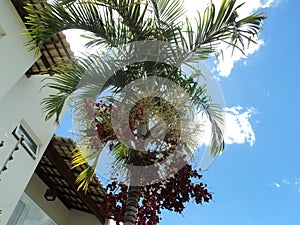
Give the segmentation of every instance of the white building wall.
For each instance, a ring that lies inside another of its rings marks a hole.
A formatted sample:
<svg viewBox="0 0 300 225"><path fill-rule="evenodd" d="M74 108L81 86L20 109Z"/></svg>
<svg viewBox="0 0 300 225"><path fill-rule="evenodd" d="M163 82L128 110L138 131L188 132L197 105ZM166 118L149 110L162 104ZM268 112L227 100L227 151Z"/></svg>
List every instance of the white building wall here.
<svg viewBox="0 0 300 225"><path fill-rule="evenodd" d="M55 131L56 127L53 121L45 122L41 112L40 103L42 99L50 94L49 90L40 91L41 81L44 76L34 76L27 78L24 74L18 81L0 100L0 129L0 141L4 139L4 146L0 148L0 169L1 169L16 145L17 140L12 134L15 127L19 125L21 120L25 120L33 132L37 137L41 145L37 153L36 158L34 158L22 147L13 153L13 160L9 161L7 165L7 170L1 173L0 178L0 208L2 211L1 225L6 224L13 210L21 196L47 146Z"/></svg>
<svg viewBox="0 0 300 225"><path fill-rule="evenodd" d="M70 212L68 219L68 222L64 225L71 225L69 224L76 225L102 225L98 219L97 219L95 215L91 214L81 211L73 209L71 209Z"/></svg>
<svg viewBox="0 0 300 225"><path fill-rule="evenodd" d="M55 201L47 201L44 197L44 195L48 187L45 184L36 174L33 174L33 175L27 187L26 186L25 192L42 210L47 213L47 214L53 221L59 225L63 225L68 224L67 222L68 214L69 216L69 211L65 206L57 197Z"/></svg>
<svg viewBox="0 0 300 225"><path fill-rule="evenodd" d="M22 21L13 5L10 0L0 0L0 25L3 31L0 33L5 33L5 36L0 37L0 98L6 94L10 89L21 77L31 66L35 61L33 52L29 52L24 44L26 40L23 34L25 27Z"/></svg>
<svg viewBox="0 0 300 225"><path fill-rule="evenodd" d="M6 225L13 211L24 191L33 174L35 169L55 131L56 127L53 120L46 122L42 116L40 104L41 100L50 94L49 90L40 91L41 83L40 83L44 76L34 76L27 78L24 74L33 64L36 60L33 52L29 52L24 44L26 40L22 34L25 27L16 10L10 0L0 0L0 25L1 29L0 40L0 143L4 140L4 146L0 147L0 209L2 213L0 216L0 225ZM50 214L54 221L59 225L79 225L83 224L96 225L100 224L95 216L75 210L68 210L62 203L56 202L55 207L47 202L47 207L45 202L41 199L42 193L46 187L41 184L37 177L33 177L33 180L30 185L35 188L27 188L26 191L31 197L39 203L40 207L44 207L46 212ZM19 150L13 152L13 159L7 163L7 170L1 173L1 170L16 145L17 140L12 134L13 130L20 124L21 120L27 121L26 122L39 141L40 147L34 159L21 145ZM86 219L90 223L82 223L82 219ZM40 184L40 189L37 188Z"/></svg>
<svg viewBox="0 0 300 225"><path fill-rule="evenodd" d="M44 194L48 187L44 184L42 180L35 174L34 174L31 179L25 191L28 196L53 220L56 224L61 225L101 225L101 224L95 215L84 212L78 210L70 209L72 210L67 209L64 205L57 197L55 201L48 201L44 198Z"/></svg>
<svg viewBox="0 0 300 225"><path fill-rule="evenodd" d="M42 76L34 76L28 79L24 74L32 65L35 61L33 53L28 51L24 44L26 40L23 34L25 27L16 10L10 0L0 0L0 24L1 28L0 49L0 142L4 140L4 147L0 147L0 170L2 169L10 154L13 150L17 141L12 132L15 127L19 125L21 120L25 120L39 140L41 145L35 159L22 147L13 153L13 158L7 165L7 170L0 174L0 210L2 211L1 220L1 224L5 225L30 179L56 128L53 121L46 123L41 114L40 103L43 98L50 94L45 91L40 93L41 82Z"/></svg>

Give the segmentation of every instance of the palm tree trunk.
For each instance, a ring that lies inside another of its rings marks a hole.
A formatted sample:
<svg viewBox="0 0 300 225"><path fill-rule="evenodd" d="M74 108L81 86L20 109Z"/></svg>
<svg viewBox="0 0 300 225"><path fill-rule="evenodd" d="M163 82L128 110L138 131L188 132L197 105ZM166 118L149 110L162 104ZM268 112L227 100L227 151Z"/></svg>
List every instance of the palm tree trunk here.
<svg viewBox="0 0 300 225"><path fill-rule="evenodd" d="M129 188L128 193L128 197L126 203L126 208L125 212L124 225L134 225L136 221L137 212L139 204L140 192L140 187L138 186L134 186L130 185Z"/></svg>
<svg viewBox="0 0 300 225"><path fill-rule="evenodd" d="M130 184L128 191L128 196L126 202L126 206L124 218L124 225L134 225L136 221L138 208L139 206L139 200L141 191L141 187L139 186L134 186ZM139 124L137 134L138 138L141 138L141 135L145 135L147 131L147 127L146 124ZM138 171L134 170L130 170L130 179L132 180L139 181L140 177L139 175L140 175Z"/></svg>

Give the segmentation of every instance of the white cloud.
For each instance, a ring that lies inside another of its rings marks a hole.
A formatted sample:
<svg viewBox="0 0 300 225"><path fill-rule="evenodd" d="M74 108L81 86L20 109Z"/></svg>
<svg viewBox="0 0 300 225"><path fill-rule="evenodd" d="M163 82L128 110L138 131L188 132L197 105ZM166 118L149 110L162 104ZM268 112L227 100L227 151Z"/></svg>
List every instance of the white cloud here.
<svg viewBox="0 0 300 225"><path fill-rule="evenodd" d="M86 52L86 48L85 45L88 41L88 39L82 37L81 35L84 34L84 31L80 30L65 30L67 31L63 31L63 32L66 36L67 41L70 43L70 47L73 52L74 52L75 56L83 56L82 53L82 52Z"/></svg>
<svg viewBox="0 0 300 225"><path fill-rule="evenodd" d="M300 188L300 177L297 178L293 181L295 182L289 182L295 186Z"/></svg>
<svg viewBox="0 0 300 225"><path fill-rule="evenodd" d="M247 57L260 49L264 42L260 39L256 37L257 45L251 44L249 48L245 52L246 56L241 53L237 50L231 56L232 50L226 48L225 43L221 48L224 54L224 58L217 67L217 72L218 70L220 76L229 76L233 67L235 63L242 59L246 59ZM244 0L237 0L237 5L246 2L242 7L238 9L238 13L240 17L244 17L257 10L266 8L278 5L281 0L251 0L245 2ZM206 7L210 4L210 0L201 0L203 1L195 0L185 0L184 3L186 10L186 15L193 21L197 16L197 11L203 12ZM78 35L83 33L80 31L73 31L66 31L67 36L67 40L71 43L71 48L75 53L75 55L80 55L80 52L85 52L84 43L87 41ZM221 4L222 0L213 0L213 2L217 8Z"/></svg>
<svg viewBox="0 0 300 225"><path fill-rule="evenodd" d="M262 45L264 44L263 40L256 39L257 44L251 43L250 44L248 49L246 50L245 51L245 55L243 55L240 51L236 49L232 54L232 51L230 50L224 50L225 46L223 48L223 60L221 59L219 63L214 62L217 64L217 72L218 70L220 76L227 77L229 76L233 68L235 63L243 59L245 60L249 55L250 55L259 50ZM245 66L247 64L246 61L244 61Z"/></svg>
<svg viewBox="0 0 300 225"><path fill-rule="evenodd" d="M284 180L283 178L282 183L289 185L291 183L285 179Z"/></svg>
<svg viewBox="0 0 300 225"><path fill-rule="evenodd" d="M295 191L299 193L300 193L300 177L292 179L291 179L290 180L286 179L282 179L281 181L276 182L272 182L272 183L268 185L271 186L275 187L274 186L277 188L281 187L290 188L286 190L293 190L295 193Z"/></svg>
<svg viewBox="0 0 300 225"><path fill-rule="evenodd" d="M225 132L224 130L225 136L225 143L228 144L242 144L248 142L251 146L254 144L255 140L255 134L252 128L251 124L249 120L256 110L253 108L247 109L249 110L245 110L240 106L235 106L237 107L232 107L230 108L226 107L225 110L225 128L224 126Z"/></svg>
<svg viewBox="0 0 300 225"><path fill-rule="evenodd" d="M274 184L278 189L280 186L281 185L275 182Z"/></svg>
<svg viewBox="0 0 300 225"><path fill-rule="evenodd" d="M256 110L254 108L246 109L240 106L230 107L231 108L225 107L224 110L224 121L225 119L224 128L224 140L226 145L235 144L242 144L249 143L252 147L255 142L255 134L252 128L251 124L249 120L253 114L255 114ZM207 117L199 114L196 121L202 121L201 134L199 135L200 145L202 144L209 145L211 138L211 125Z"/></svg>
<svg viewBox="0 0 300 225"><path fill-rule="evenodd" d="M262 8L267 8L277 6L279 4L280 0L264 0L266 1L262 4Z"/></svg>
<svg viewBox="0 0 300 225"><path fill-rule="evenodd" d="M233 68L235 63L242 59L246 59L250 55L259 50L264 43L262 39L255 37L257 44L251 43L248 49L246 50L244 55L237 50L232 54L232 50L227 48L225 44L220 47L223 51L223 57L217 65L217 70L220 76L226 77L230 75L231 71ZM238 10L239 17L245 17L254 12L260 9L271 7L278 4L281 0L250 0L252 1L237 0L237 5L245 2L245 4L240 8ZM203 12L205 8L210 4L210 0L203 0L199 2L198 0L185 0L185 6L187 10L187 14L189 18L193 18L197 17L197 10ZM221 4L222 0L213 0L213 2L217 7ZM247 43L246 39L244 43ZM243 63L246 64L246 61Z"/></svg>

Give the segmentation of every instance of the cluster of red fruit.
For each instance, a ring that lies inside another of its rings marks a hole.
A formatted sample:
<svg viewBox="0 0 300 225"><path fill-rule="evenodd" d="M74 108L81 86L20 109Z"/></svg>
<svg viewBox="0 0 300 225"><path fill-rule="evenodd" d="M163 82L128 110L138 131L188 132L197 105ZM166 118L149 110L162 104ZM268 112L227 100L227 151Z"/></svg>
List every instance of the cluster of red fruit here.
<svg viewBox="0 0 300 225"><path fill-rule="evenodd" d="M162 210L167 210L176 212L181 214L185 208L184 204L188 202L193 198L197 204L201 204L204 202L209 202L212 198L212 194L207 191L207 186L199 181L202 177L198 171L192 169L191 165L187 164L182 168L172 177L158 183L141 187L140 202L138 209L137 216L136 225L157 225L161 219L160 215ZM118 225L122 222L124 222L124 217L128 188L126 185L113 182L107 185L106 190L107 194L101 207L102 213L108 218L113 218Z"/></svg>
<svg viewBox="0 0 300 225"><path fill-rule="evenodd" d="M110 143L110 150L118 142L113 142L118 140L111 123L112 119L112 115L114 116L114 119L120 123L126 123L123 118L121 118L122 109L122 105L118 105L119 110L113 114L112 113L113 106L111 103L100 101L95 103L91 101L86 101L86 107L88 114L88 118L92 119L91 124L91 128L87 131L92 130L96 131L98 138L100 139L102 143ZM136 104L132 109L128 116L130 132L136 136L136 130L139 123L144 123L143 119L144 117L144 108L140 104Z"/></svg>
<svg viewBox="0 0 300 225"><path fill-rule="evenodd" d="M157 225L161 219L160 216L162 210L167 210L182 213L185 207L184 204L194 199L197 204L201 204L204 202L208 202L212 199L212 195L207 191L207 186L199 181L202 177L197 170L195 170L185 160L182 168L169 178L160 182L150 185L140 187L140 200L137 215L136 225ZM101 101L97 103L87 102L90 115L93 119L92 128L103 143L108 144L111 151L118 142L117 138L112 127L111 121L113 108L112 104ZM106 190L107 194L101 207L101 212L108 218L113 218L119 224L124 221L124 216L128 191L128 187L124 184L113 182L106 186ZM176 148L180 143L177 138L169 132L162 140L169 146L165 152L157 151L147 152L143 153L139 152L131 155L130 160L126 160L131 164L145 166L151 165L158 159L158 155L163 155L161 160L168 158L172 153L172 162L169 168L164 168L164 170L177 168L177 163L185 158L182 153L176 151ZM136 135L135 130L139 124L144 122L144 106L137 104L132 109L129 116L129 124L132 134ZM118 115L113 115L117 118Z"/></svg>

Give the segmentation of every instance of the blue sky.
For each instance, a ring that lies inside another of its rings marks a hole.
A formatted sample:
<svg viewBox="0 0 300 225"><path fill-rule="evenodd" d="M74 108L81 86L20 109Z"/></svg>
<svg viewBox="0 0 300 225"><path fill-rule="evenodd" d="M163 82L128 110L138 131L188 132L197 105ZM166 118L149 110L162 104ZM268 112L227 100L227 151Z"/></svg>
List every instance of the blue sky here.
<svg viewBox="0 0 300 225"><path fill-rule="evenodd" d="M300 84L299 52L300 48L300 30L298 24L300 17L300 1L282 0L277 6L264 9L269 17L265 22L263 31L260 37L264 40L264 44L259 51L248 57L246 66L243 62L238 62L233 69L229 77L221 79L220 83L224 94L227 107L239 105L245 108L255 108L256 112L250 119L256 139L252 147L248 144L239 144L227 145L224 154L219 157L215 161L204 174L204 179L214 194L214 201L203 206L188 205L183 217L179 215L165 213L161 225L173 224L192 225L219 225L223 224L238 225L300 225L300 219L300 165L299 161L300 155L299 139L300 115L300 96L299 92Z"/></svg>
<svg viewBox="0 0 300 225"><path fill-rule="evenodd" d="M217 158L204 174L203 181L208 184L210 190L213 194L213 201L200 207L192 203L188 204L183 215L179 215L174 213L164 212L161 225L177 224L182 225L222 225L226 224L235 225L300 225L300 165L299 161L300 155L299 139L300 115L300 96L298 92L300 88L300 61L298 55L300 51L300 29L298 24L300 20L300 1L282 0L278 2L268 1L264 4L273 3L263 9L268 17L264 24L264 29L259 39L264 43L245 59L235 63L234 67L226 70L220 78L220 83L227 107L236 110L237 105L241 107L231 122L240 124L238 132L233 132L232 143L226 145L225 152ZM58 135L67 136L69 128L68 118L65 118L57 132ZM215 70L215 75L223 72ZM229 131L231 124L227 124L227 128ZM248 2L258 2L250 0Z"/></svg>

